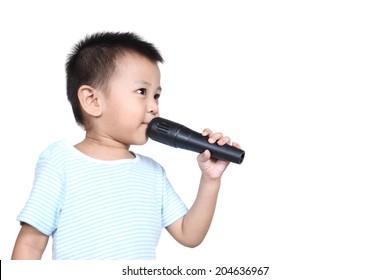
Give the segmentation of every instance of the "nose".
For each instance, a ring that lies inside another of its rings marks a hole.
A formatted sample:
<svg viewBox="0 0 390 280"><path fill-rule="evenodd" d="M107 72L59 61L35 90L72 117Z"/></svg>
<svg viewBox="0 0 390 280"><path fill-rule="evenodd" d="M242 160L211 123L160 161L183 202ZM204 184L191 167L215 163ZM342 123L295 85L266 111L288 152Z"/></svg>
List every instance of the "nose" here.
<svg viewBox="0 0 390 280"><path fill-rule="evenodd" d="M154 115L157 115L159 111L159 109L157 101L154 99L152 100L150 100L147 105L147 109L148 113L150 113Z"/></svg>

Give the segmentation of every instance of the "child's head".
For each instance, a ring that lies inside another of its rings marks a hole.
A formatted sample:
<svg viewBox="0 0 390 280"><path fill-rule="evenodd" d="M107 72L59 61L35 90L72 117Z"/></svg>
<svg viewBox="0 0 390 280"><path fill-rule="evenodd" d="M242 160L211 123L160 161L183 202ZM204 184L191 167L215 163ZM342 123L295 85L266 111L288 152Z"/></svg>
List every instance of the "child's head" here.
<svg viewBox="0 0 390 280"><path fill-rule="evenodd" d="M163 59L159 52L152 44L145 41L137 35L133 33L120 33L104 32L87 36L82 40L76 44L72 52L69 56L66 64L67 86L67 93L68 99L71 104L76 122L81 126L85 126L85 121L83 111L79 100L78 93L81 86L86 85L105 91L109 89L111 79L117 70L117 64L119 60L129 54L137 55L145 58L154 63L163 62Z"/></svg>

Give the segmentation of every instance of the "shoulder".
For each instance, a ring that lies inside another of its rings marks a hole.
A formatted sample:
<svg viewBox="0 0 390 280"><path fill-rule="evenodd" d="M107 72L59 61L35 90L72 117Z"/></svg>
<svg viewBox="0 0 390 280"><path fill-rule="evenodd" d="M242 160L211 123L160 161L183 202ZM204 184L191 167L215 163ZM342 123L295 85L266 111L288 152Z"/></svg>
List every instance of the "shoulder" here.
<svg viewBox="0 0 390 280"><path fill-rule="evenodd" d="M69 155L70 151L69 146L70 144L65 140L59 140L48 145L41 153L39 157L39 161L45 161L55 163L61 163L66 155Z"/></svg>
<svg viewBox="0 0 390 280"><path fill-rule="evenodd" d="M68 144L66 141L67 140L59 140L50 144L44 149L40 155L41 158L46 158L51 156L60 152L64 152L65 149Z"/></svg>
<svg viewBox="0 0 390 280"><path fill-rule="evenodd" d="M164 169L160 163L150 157L140 154L136 154L136 158L137 157L139 162L146 167L156 170L160 171L165 172Z"/></svg>

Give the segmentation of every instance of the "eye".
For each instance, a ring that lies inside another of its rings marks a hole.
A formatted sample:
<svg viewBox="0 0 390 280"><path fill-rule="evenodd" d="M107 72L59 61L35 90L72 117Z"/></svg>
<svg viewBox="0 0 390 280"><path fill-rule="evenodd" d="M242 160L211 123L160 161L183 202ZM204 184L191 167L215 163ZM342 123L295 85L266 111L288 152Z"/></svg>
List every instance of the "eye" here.
<svg viewBox="0 0 390 280"><path fill-rule="evenodd" d="M137 94L138 93L142 95L146 95L146 89L145 88L141 88L137 90Z"/></svg>
<svg viewBox="0 0 390 280"><path fill-rule="evenodd" d="M155 100L159 100L160 96L160 94L155 94L154 97Z"/></svg>

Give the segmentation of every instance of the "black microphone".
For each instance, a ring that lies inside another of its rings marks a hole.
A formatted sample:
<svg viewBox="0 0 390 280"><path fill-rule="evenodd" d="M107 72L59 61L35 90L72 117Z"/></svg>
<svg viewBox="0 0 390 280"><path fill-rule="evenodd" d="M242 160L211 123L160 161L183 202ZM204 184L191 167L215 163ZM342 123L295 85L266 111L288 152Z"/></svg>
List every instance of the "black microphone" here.
<svg viewBox="0 0 390 280"><path fill-rule="evenodd" d="M180 124L160 117L156 117L149 123L146 134L152 139L156 141L176 148L180 148L200 153L204 152L206 149L210 151L212 158L219 159L236 163L241 164L244 158L245 154L243 150L227 144L221 146L216 143L212 144L208 143L208 136L204 136L200 133L194 131Z"/></svg>

